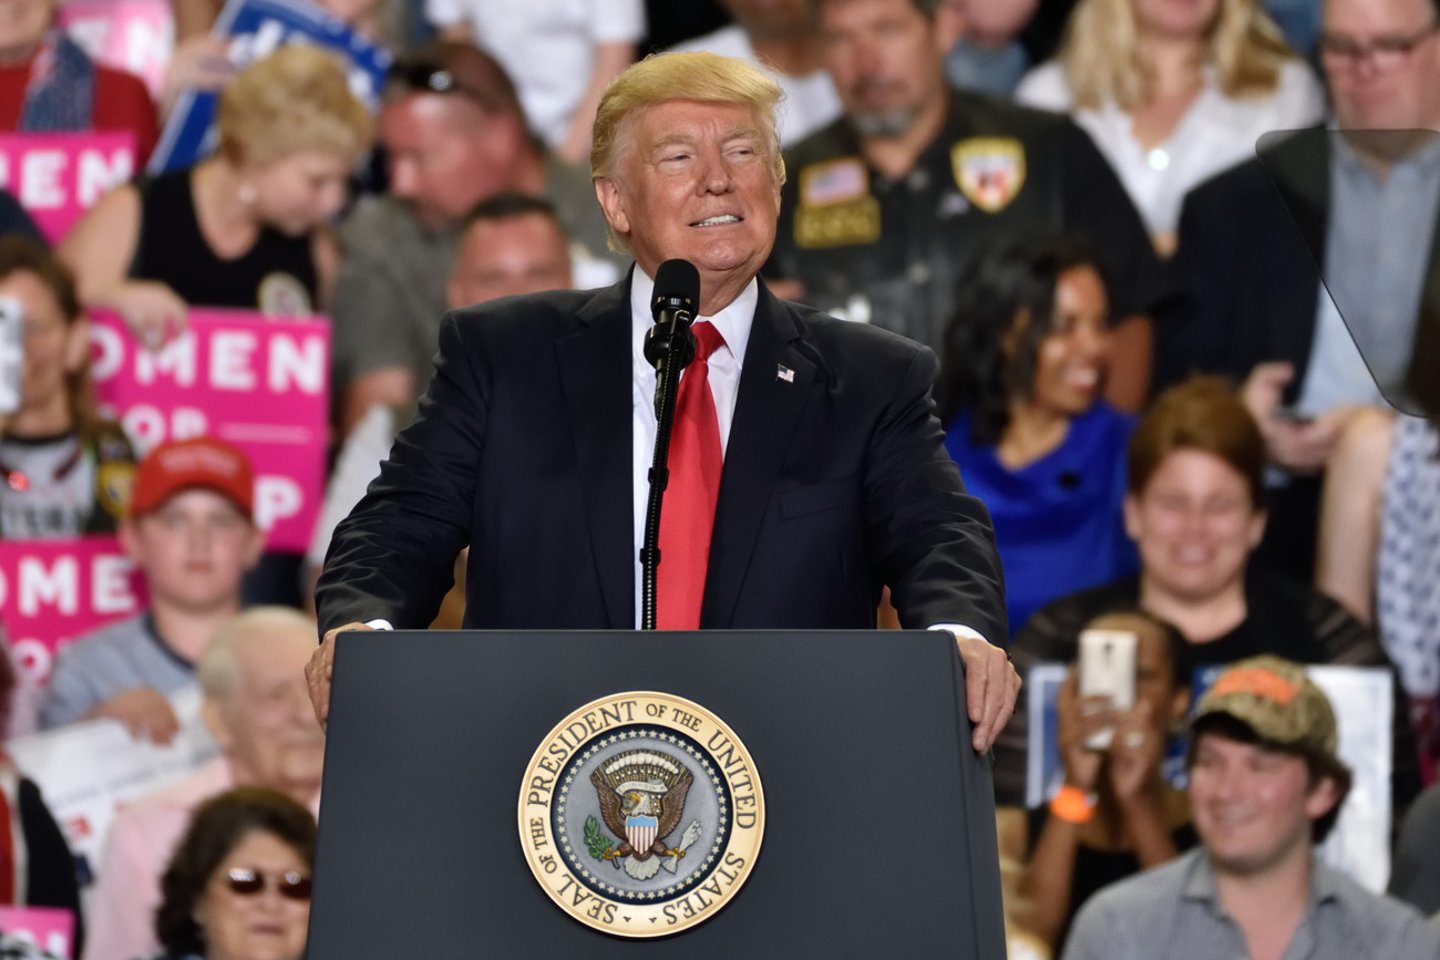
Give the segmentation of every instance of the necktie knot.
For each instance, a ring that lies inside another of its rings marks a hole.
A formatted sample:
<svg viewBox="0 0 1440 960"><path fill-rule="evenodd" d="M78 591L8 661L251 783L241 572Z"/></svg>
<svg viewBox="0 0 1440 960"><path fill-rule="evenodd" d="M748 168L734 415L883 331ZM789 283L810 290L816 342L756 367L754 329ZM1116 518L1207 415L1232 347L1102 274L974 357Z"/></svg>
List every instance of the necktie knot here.
<svg viewBox="0 0 1440 960"><path fill-rule="evenodd" d="M697 321L692 325L691 330L696 340L695 360L706 361L725 342L722 336L710 321Z"/></svg>

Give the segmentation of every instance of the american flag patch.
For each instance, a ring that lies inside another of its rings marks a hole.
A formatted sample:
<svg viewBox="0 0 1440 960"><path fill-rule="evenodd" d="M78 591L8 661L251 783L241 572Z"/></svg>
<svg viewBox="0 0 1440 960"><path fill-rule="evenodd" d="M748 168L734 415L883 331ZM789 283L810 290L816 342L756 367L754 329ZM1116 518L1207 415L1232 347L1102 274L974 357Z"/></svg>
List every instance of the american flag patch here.
<svg viewBox="0 0 1440 960"><path fill-rule="evenodd" d="M800 200L804 206L824 206L858 198L868 193L868 175L865 167L859 158L852 157L806 167L801 173Z"/></svg>
<svg viewBox="0 0 1440 960"><path fill-rule="evenodd" d="M795 371L783 365L779 365L777 371L777 379L789 383L793 383L795 378Z"/></svg>

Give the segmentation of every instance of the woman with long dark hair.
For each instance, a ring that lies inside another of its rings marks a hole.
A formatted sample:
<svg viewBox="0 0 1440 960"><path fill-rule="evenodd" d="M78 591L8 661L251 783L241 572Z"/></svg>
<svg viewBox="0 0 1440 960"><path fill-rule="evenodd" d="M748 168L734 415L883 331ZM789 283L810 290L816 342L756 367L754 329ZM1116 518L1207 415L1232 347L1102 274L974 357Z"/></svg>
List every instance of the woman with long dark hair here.
<svg viewBox="0 0 1440 960"><path fill-rule="evenodd" d="M1007 604L1011 630L1017 630L1038 606L1067 593L1135 571L1137 560L1123 530L1124 452L1135 419L1108 406L1099 396L1109 364L1109 302L1099 258L1081 241L1059 234L1031 236L983 258L959 284L956 309L947 331L941 392L948 450L958 464L969 491L986 503L991 513L1006 580Z"/></svg>

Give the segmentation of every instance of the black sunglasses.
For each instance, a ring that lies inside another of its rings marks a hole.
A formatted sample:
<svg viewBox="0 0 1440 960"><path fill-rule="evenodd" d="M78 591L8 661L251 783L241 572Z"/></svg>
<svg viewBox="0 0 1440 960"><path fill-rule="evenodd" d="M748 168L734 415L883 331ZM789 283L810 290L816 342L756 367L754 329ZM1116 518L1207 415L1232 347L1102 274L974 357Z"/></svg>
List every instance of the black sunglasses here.
<svg viewBox="0 0 1440 960"><path fill-rule="evenodd" d="M287 899L298 901L309 901L312 890L312 879L296 871L288 871L282 874L270 874L247 868L233 868L228 871L225 880L230 890L241 896L250 896L260 893L267 885L270 879L274 879L278 892Z"/></svg>
<svg viewBox="0 0 1440 960"><path fill-rule="evenodd" d="M418 58L394 62L387 72L386 87L400 87L409 91L442 94L458 94L467 98L487 111L493 112L496 108L489 97L461 82L454 72L443 64L432 60Z"/></svg>

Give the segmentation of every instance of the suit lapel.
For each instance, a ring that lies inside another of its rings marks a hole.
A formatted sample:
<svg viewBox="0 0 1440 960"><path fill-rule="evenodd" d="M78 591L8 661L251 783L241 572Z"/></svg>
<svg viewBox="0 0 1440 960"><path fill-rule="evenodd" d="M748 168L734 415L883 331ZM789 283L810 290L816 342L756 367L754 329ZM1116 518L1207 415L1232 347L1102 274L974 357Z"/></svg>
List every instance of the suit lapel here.
<svg viewBox="0 0 1440 960"><path fill-rule="evenodd" d="M790 310L778 301L761 281L759 300L743 364L736 406L725 457L700 622L704 628L727 628L732 622L740 588L787 449L804 409L816 371L814 362L798 350L800 330Z"/></svg>
<svg viewBox="0 0 1440 960"><path fill-rule="evenodd" d="M574 442L591 543L611 629L626 629L634 626L633 540L631 315L628 278L596 296L579 314L582 329L555 342L555 349Z"/></svg>
<svg viewBox="0 0 1440 960"><path fill-rule="evenodd" d="M1330 138L1336 134L1317 128L1279 141L1274 146L1262 150L1261 159L1287 213L1298 233L1308 261L1313 265L1315 278L1324 282L1325 247L1330 203ZM1278 309L1282 316L1295 316L1301 322L1279 325L1276 330L1277 340L1274 346L1276 355L1293 360L1298 371L1306 369L1313 346L1317 314L1317 288L1312 284L1292 283L1285 287L1288 303ZM1295 403L1302 387L1303 377L1297 377L1286 387L1286 402Z"/></svg>

